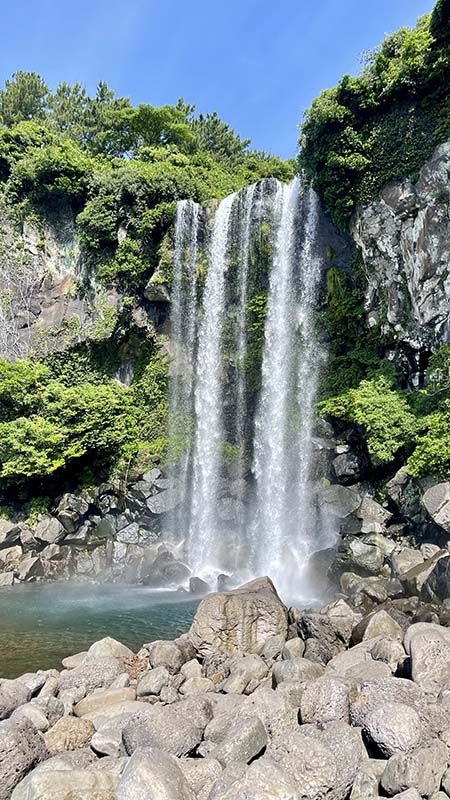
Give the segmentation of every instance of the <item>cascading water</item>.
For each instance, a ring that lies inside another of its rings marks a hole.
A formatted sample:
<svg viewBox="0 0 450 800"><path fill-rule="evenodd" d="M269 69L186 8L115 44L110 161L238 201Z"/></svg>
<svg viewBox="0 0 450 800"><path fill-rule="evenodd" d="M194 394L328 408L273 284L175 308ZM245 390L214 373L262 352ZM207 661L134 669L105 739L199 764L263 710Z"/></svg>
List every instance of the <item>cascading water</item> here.
<svg viewBox="0 0 450 800"><path fill-rule="evenodd" d="M217 533L215 522L220 481L223 435L221 408L223 396L221 346L222 328L225 310L225 276L227 268L227 249L232 207L235 199L234 193L220 203L216 212L210 250L210 259L203 299L203 317L199 328L195 400L196 436L194 453L192 499L189 538L189 562L195 573L208 573L221 569L215 557L218 550Z"/></svg>
<svg viewBox="0 0 450 800"><path fill-rule="evenodd" d="M178 456L177 483L179 489L180 503L175 512L174 526L178 530L182 529L186 504L189 492L189 470L191 455L191 442L193 422L193 400L197 318L197 265L199 226L202 208L189 199L178 202L175 226L174 272L171 313L171 341L172 355L169 400L169 439L174 457Z"/></svg>
<svg viewBox="0 0 450 800"><path fill-rule="evenodd" d="M186 558L194 573L212 582L220 571L234 571L237 581L244 575L269 574L285 595L308 596L303 570L310 554L324 545L320 539L321 524L315 504L313 481L314 451L313 445L314 409L322 352L315 337L314 314L322 264L317 255L318 202L312 189L301 195L299 179L286 186L270 178L226 198L218 205L207 249L208 269L200 307L198 303L197 269L201 208L190 200L178 203L175 238L175 266L172 296L171 336L174 359L171 372L170 427L172 441L188 437L178 462L176 479L181 491L176 525L186 538ZM268 296L262 351L261 385L257 396L254 382L248 382L248 354L254 356L255 343L249 318L249 302ZM264 233L267 238L267 261L258 260L258 245ZM230 469L223 458L227 448L236 458ZM233 508L237 500L235 517L223 515L223 509Z"/></svg>
<svg viewBox="0 0 450 800"><path fill-rule="evenodd" d="M257 572L267 573L290 595L298 593L307 559L318 548L316 514L311 476L313 450L312 443L314 408L320 364L323 355L314 335L314 311L322 264L314 253L318 219L317 199L313 191L309 190L299 205L299 182L295 180L288 186L279 186L275 199L275 216L278 225L268 301L262 371L262 385L255 425L255 443L254 472L256 480L256 510L252 533L254 559Z"/></svg>

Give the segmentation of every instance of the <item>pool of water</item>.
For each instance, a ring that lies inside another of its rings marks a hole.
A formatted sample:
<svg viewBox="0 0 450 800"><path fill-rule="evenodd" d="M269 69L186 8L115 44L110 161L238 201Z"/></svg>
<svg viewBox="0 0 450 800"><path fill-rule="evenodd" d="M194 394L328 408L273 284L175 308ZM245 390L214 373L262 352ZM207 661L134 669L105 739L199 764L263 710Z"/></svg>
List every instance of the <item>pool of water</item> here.
<svg viewBox="0 0 450 800"><path fill-rule="evenodd" d="M51 583L13 586L0 589L0 677L15 677L25 672L51 668L61 668L61 658L86 649L95 641L105 636L115 638L137 651L143 643L159 638L171 639L188 630L199 600L186 594L171 592L155 592L141 586Z"/></svg>

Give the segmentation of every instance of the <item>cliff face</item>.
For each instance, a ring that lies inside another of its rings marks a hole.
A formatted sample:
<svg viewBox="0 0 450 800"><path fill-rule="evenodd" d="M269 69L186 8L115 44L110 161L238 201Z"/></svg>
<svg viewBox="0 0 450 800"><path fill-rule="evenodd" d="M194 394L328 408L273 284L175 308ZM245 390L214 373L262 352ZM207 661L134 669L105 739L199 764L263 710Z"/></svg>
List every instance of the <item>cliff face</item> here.
<svg viewBox="0 0 450 800"><path fill-rule="evenodd" d="M414 185L410 180L386 186L378 200L358 209L352 222L352 234L363 255L367 284L365 295L368 326L380 325L382 334L408 346L418 353L423 350L428 351L442 341L450 339L450 143L446 143L437 148L432 158L422 168L418 181Z"/></svg>

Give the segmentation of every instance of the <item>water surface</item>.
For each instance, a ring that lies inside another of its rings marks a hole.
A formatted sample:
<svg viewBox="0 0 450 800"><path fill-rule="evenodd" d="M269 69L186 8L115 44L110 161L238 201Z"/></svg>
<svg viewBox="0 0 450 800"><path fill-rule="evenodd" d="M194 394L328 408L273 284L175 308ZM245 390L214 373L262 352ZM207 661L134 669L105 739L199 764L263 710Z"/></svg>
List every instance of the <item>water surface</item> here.
<svg viewBox="0 0 450 800"><path fill-rule="evenodd" d="M51 668L61 668L61 659L68 655L87 649L93 642L105 636L116 638L136 651L146 642L159 638L171 639L188 630L199 599L185 594L172 592L155 592L141 586L51 583L20 585L0 589L0 677L15 677L25 672Z"/></svg>

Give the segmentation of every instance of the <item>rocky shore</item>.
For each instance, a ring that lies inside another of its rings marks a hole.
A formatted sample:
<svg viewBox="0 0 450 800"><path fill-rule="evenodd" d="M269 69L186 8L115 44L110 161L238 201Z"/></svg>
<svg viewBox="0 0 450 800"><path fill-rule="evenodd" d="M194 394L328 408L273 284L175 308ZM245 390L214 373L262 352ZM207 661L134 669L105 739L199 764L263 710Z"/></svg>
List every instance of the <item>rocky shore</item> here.
<svg viewBox="0 0 450 800"><path fill-rule="evenodd" d="M320 610L285 608L269 578L261 578L235 590L207 595L201 602L189 631L174 641L156 641L143 645L137 654L109 637L93 644L88 651L65 657L61 669L26 674L0 684L0 800L203 800L375 800L380 797L443 800L450 795L450 638L448 602L437 599L446 579L450 557L441 553L418 595L386 598L371 578L342 578L344 592Z"/></svg>

